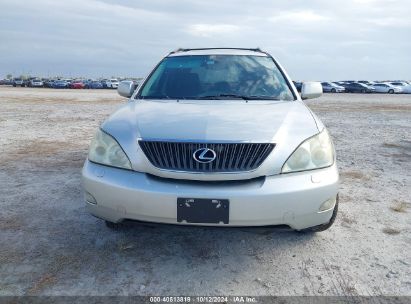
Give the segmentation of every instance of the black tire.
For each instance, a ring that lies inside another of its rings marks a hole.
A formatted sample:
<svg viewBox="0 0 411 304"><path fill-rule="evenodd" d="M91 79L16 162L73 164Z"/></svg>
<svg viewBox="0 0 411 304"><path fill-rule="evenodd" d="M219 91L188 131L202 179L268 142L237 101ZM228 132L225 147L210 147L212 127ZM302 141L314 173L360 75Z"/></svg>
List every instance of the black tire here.
<svg viewBox="0 0 411 304"><path fill-rule="evenodd" d="M338 211L339 198L337 194L337 196L336 203L334 208L332 216L329 222L327 223L312 227L308 228L302 231L313 232L319 232L324 231L328 229L332 226L335 221Z"/></svg>
<svg viewBox="0 0 411 304"><path fill-rule="evenodd" d="M363 90L362 88L361 93L365 93L366 92L364 88Z"/></svg>
<svg viewBox="0 0 411 304"><path fill-rule="evenodd" d="M14 82L13 85L13 87L16 87L17 86Z"/></svg>
<svg viewBox="0 0 411 304"><path fill-rule="evenodd" d="M390 94L393 94L394 92L395 91L391 89L387 92Z"/></svg>
<svg viewBox="0 0 411 304"><path fill-rule="evenodd" d="M331 89L331 91L332 93L336 93L336 89Z"/></svg>
<svg viewBox="0 0 411 304"><path fill-rule="evenodd" d="M106 227L107 227L114 230L118 230L124 227L122 223L123 222L119 222L117 223L111 222L106 220L105 223Z"/></svg>

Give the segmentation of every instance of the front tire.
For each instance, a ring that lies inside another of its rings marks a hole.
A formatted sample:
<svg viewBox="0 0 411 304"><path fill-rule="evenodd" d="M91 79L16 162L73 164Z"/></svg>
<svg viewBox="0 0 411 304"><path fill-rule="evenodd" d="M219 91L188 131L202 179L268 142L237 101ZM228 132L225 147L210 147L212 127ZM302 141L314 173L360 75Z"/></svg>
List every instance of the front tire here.
<svg viewBox="0 0 411 304"><path fill-rule="evenodd" d="M395 91L391 89L387 92L390 94L393 94L394 92Z"/></svg>
<svg viewBox="0 0 411 304"><path fill-rule="evenodd" d="M331 91L332 93L336 93L336 89L331 89Z"/></svg>

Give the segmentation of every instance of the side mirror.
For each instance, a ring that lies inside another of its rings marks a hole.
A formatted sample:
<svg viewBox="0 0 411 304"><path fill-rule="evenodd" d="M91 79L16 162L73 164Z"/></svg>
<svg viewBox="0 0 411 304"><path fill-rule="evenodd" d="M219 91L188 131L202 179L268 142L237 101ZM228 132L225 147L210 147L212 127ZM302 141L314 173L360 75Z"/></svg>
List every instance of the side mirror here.
<svg viewBox="0 0 411 304"><path fill-rule="evenodd" d="M323 93L323 91L322 86L320 82L303 82L301 90L301 97L303 100L308 99L316 98L321 96Z"/></svg>
<svg viewBox="0 0 411 304"><path fill-rule="evenodd" d="M136 88L136 86L133 81L121 81L118 86L117 90L119 95L123 96L128 98L131 97L134 92Z"/></svg>

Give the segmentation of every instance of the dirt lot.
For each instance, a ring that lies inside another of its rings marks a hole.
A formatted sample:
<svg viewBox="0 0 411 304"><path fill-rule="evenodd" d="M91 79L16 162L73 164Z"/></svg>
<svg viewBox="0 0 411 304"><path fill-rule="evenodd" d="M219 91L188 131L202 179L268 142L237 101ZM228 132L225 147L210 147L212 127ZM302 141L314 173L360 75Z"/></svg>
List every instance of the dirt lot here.
<svg viewBox="0 0 411 304"><path fill-rule="evenodd" d="M155 294L176 295L184 294L221 295L411 295L411 96L334 94L309 102L310 106L329 128L336 146L341 173L340 212L335 224L330 231L316 234L303 234L285 230L196 228L154 225L131 225L123 231L110 231L103 222L85 213L80 182L81 169L91 139L97 126L124 101L115 91L35 89L0 87L0 295L151 295Z"/></svg>

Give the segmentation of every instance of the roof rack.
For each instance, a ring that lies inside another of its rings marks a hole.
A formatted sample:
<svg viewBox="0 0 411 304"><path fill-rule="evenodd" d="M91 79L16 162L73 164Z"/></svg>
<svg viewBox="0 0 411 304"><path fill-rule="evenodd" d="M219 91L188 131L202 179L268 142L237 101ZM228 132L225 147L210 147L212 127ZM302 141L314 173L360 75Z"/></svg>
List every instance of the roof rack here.
<svg viewBox="0 0 411 304"><path fill-rule="evenodd" d="M220 49L239 50L245 50L259 52L265 53L259 48L243 48L225 47L215 47L213 48L179 48L169 53L169 55L172 54L180 52L194 51L201 50L216 50Z"/></svg>

